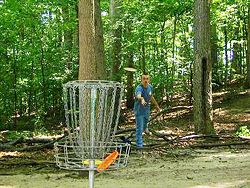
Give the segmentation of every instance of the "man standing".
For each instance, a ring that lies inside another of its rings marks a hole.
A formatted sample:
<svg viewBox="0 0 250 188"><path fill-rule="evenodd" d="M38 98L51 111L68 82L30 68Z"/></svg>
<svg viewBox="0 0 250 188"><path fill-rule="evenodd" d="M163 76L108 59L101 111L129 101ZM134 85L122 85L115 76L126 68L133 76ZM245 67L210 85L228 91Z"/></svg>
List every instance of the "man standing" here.
<svg viewBox="0 0 250 188"><path fill-rule="evenodd" d="M136 142L137 148L141 148L143 147L143 143L142 134L144 130L147 134L149 132L148 129L147 125L150 113L150 101L152 101L155 105L157 110L160 111L160 108L158 104L153 96L153 89L152 85L149 84L150 80L150 76L146 73L143 73L142 77L141 78L141 84L136 87L135 96L135 100L134 109L136 124Z"/></svg>

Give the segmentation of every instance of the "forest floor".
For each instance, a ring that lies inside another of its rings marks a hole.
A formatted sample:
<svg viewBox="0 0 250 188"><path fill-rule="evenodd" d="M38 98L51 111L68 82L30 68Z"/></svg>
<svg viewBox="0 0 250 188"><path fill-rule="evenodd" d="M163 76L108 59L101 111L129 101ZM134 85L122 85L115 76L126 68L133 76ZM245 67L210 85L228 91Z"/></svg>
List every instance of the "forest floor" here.
<svg viewBox="0 0 250 188"><path fill-rule="evenodd" d="M250 142L249 137L238 137L234 135L241 125L250 128L250 91L242 91L240 92L218 92L213 94L214 104L214 124L216 131L216 136L194 135L194 130L192 116L192 108L185 104L176 104L177 108L172 108L166 111L157 117L152 114L152 120L149 127L153 134L149 135L143 135L146 145L145 149L137 151L133 146L132 148L128 163L128 167L114 171L107 171L103 173L95 173L95 187L98 188L229 188L233 187L250 188ZM56 167L52 149L44 149L36 151L13 151L6 149L0 152L0 188L51 188L55 187L64 188L68 187L75 188L88 187L88 174L71 171L61 170ZM126 113L127 121L120 127L125 131L121 133L124 137L129 137L134 144L134 121L132 113ZM182 98L176 98L176 101L182 101Z"/></svg>

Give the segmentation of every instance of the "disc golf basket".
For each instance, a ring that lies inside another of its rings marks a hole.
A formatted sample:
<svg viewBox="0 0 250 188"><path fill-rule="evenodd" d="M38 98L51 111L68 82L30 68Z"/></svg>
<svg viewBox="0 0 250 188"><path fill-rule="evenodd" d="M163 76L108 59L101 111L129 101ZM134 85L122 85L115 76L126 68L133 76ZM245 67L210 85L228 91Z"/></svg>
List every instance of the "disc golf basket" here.
<svg viewBox="0 0 250 188"><path fill-rule="evenodd" d="M102 172L105 170L109 170L121 168L127 166L128 156L129 158L130 144L116 141L114 139L120 114L121 100L123 92L123 88L120 83L111 81L72 81L63 85L64 104L66 121L68 132L68 136L63 140L61 142L55 143L55 153L56 163L60 168L70 170L89 170L89 187L94 188L94 171Z"/></svg>

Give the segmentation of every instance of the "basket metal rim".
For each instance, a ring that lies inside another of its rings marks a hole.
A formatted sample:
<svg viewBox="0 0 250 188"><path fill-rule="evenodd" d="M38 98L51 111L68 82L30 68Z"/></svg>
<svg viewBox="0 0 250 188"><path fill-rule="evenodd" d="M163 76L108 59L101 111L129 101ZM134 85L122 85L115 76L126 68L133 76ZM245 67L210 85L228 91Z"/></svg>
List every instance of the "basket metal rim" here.
<svg viewBox="0 0 250 188"><path fill-rule="evenodd" d="M81 171L88 170L97 170L97 166L96 164L94 168L92 168L88 165L83 164L83 161L88 160L104 160L104 158L100 158L90 159L74 156L74 152L71 152L66 154L62 152L59 152L59 149L63 148L64 150L66 146L66 148L69 149L81 148L83 146L77 146L67 145L67 143L61 145L57 143L54 144L55 149L58 149L55 154L54 156L56 159L56 164L59 168L67 170L74 170L78 171L83 170ZM127 143L119 143L119 145L107 146L107 148L112 148L121 147L120 149L124 147L126 148L125 151L120 150L120 153L118 159L112 164L110 166L107 170L114 170L122 168L125 168L127 165L129 156L129 152L131 145ZM73 156L68 156L68 154L73 154ZM101 147L97 146L95 147L103 148L103 146ZM91 148L89 145L87 148Z"/></svg>
<svg viewBox="0 0 250 188"><path fill-rule="evenodd" d="M73 80L75 81L70 81L62 85L65 87L69 87L82 86L99 86L100 88L111 87L115 87L113 86L123 88L123 86L120 82L107 80Z"/></svg>

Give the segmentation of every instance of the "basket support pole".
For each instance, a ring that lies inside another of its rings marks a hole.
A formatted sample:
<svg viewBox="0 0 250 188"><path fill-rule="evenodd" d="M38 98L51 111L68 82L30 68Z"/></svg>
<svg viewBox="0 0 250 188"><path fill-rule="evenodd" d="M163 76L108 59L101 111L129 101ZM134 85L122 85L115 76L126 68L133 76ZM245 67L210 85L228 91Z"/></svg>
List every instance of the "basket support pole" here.
<svg viewBox="0 0 250 188"><path fill-rule="evenodd" d="M89 188L94 188L94 162L95 164L94 155L95 137L96 119L95 114L96 102L97 94L96 88L92 88L91 91L91 124L91 130L90 139L91 159L89 161Z"/></svg>

